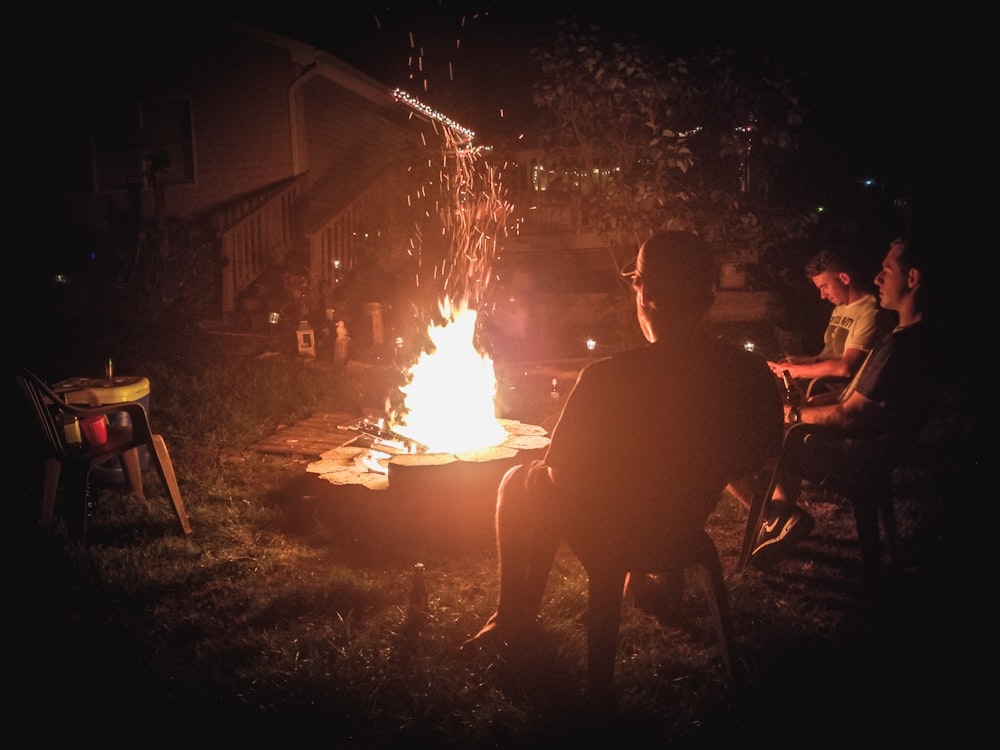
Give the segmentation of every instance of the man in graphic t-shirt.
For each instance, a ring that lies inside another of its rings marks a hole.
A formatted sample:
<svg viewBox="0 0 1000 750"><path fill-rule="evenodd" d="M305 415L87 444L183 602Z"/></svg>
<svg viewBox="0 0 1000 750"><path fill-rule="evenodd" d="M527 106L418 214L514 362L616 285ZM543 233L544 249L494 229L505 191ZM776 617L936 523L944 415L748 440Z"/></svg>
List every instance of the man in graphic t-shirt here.
<svg viewBox="0 0 1000 750"><path fill-rule="evenodd" d="M856 281L857 277L843 259L831 250L823 249L806 264L806 274L819 291L822 298L834 305L824 336L824 346L817 355L790 357L768 363L774 373L779 376L787 369L794 380L809 380L820 377L842 379L834 382L844 386L856 373L876 342L890 331L895 323L895 316L880 308L874 294Z"/></svg>

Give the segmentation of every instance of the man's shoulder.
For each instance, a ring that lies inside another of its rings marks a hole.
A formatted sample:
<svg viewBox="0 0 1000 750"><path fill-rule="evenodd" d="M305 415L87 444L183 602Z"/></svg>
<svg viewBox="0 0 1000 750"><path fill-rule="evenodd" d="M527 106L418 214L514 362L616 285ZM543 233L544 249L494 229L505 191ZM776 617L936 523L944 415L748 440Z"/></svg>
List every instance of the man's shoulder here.
<svg viewBox="0 0 1000 750"><path fill-rule="evenodd" d="M856 300L843 306L845 308L849 308L857 314L864 313L877 314L882 308L878 305L878 300L875 294L871 292L867 292Z"/></svg>

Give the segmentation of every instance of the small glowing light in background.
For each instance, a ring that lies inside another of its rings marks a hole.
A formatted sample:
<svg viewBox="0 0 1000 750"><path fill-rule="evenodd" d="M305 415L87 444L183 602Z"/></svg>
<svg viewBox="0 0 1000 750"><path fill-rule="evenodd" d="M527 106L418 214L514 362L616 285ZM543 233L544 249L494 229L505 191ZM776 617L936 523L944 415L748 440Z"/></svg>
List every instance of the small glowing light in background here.
<svg viewBox="0 0 1000 750"><path fill-rule="evenodd" d="M588 338L586 341L586 347L588 351L590 361L592 361L594 351L596 347L596 341L592 338Z"/></svg>
<svg viewBox="0 0 1000 750"><path fill-rule="evenodd" d="M755 348L755 346L754 342L750 341L746 341L744 344L744 349L749 352L753 352Z"/></svg>
<svg viewBox="0 0 1000 750"><path fill-rule="evenodd" d="M275 325L279 322L280 318L280 313L276 312L271 312L269 315L269 321L271 325Z"/></svg>

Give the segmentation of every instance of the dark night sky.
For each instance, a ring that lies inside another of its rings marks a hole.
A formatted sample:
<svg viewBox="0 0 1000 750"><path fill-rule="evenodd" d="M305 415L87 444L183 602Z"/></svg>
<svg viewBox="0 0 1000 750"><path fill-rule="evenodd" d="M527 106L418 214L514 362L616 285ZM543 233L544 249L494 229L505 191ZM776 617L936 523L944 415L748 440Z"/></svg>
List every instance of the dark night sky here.
<svg viewBox="0 0 1000 750"><path fill-rule="evenodd" d="M987 59L995 44L986 38L993 26L976 10L953 3L947 6L907 6L897 11L866 4L843 3L764 10L754 3L725 7L710 3L660 4L653 13L646 2L618 0L581 12L588 4L554 0L529 3L507 0L412 0L403 4L357 0L349 5L325 1L274 3L229 14L324 48L387 85L398 85L477 132L479 142L497 142L518 132L531 118L530 87L534 80L526 54L557 20L575 12L629 40L634 34L670 59L722 43L741 52L764 51L782 64L788 75L798 77L808 117L801 130L800 162L817 186L817 200L827 204L842 200L842 210L859 216L865 209L867 197L848 197L867 176L881 182L886 199L907 195L913 223L930 228L955 265L953 284L962 317L981 319L983 275L980 248L988 245L985 221L993 212L991 106L987 97L994 88ZM417 51L423 51L429 88L426 92L408 77L415 69L410 33Z"/></svg>
<svg viewBox="0 0 1000 750"><path fill-rule="evenodd" d="M985 79L986 67L978 64L986 49L974 41L984 21L959 11L918 11L911 5L904 16L871 16L864 6L818 6L809 11L766 11L746 5L725 9L706 3L658 7L654 19L645 3L620 0L581 14L625 38L634 33L672 58L721 41L741 51L765 49L782 62L789 74L801 74L803 101L810 113L803 131L805 151L815 156L816 168L829 169L832 181L871 176L888 182L917 180L924 184L961 179L968 159L960 154L982 126L977 81ZM581 3L551 2L529 4L504 0L415 0L399 4L359 0L349 5L329 2L291 2L235 11L230 14L325 48L386 84L401 86L488 139L514 133L531 113L527 51L556 19L580 10ZM410 32L417 52L422 50L429 90L407 76L417 71L411 55Z"/></svg>
<svg viewBox="0 0 1000 750"><path fill-rule="evenodd" d="M991 150L988 66L984 61L993 44L982 43L991 25L977 14L953 5L924 11L909 5L905 15L873 14L869 5L814 6L808 9L764 11L750 3L724 9L709 3L659 5L654 14L636 0L617 0L582 14L626 39L635 34L671 59L722 42L742 52L764 48L783 64L789 75L801 74L803 103L809 114L802 131L803 166L834 190L855 188L860 178L870 176L895 187L916 184L920 195L948 220L961 208L962 222L995 191L983 190ZM533 110L529 92L534 79L528 60L528 49L553 28L553 22L588 5L557 0L530 3L514 0L411 0L404 2L289 0L254 3L214 0L195 4L320 47L387 85L398 85L479 134L479 143L497 143L529 126ZM127 33L130 24L156 23L152 6L127 14L109 10L103 15L90 6L55 13L56 31L48 29L54 16L39 8L19 20L18 37L31 41L32 55L21 54L13 70L26 70L30 96L51 96L53 80L72 77L72 64L59 63L60 48L71 45L73 53L100 54L97 39ZM416 52L422 52L429 89L409 76L416 71ZM49 82L36 86L31 70Z"/></svg>

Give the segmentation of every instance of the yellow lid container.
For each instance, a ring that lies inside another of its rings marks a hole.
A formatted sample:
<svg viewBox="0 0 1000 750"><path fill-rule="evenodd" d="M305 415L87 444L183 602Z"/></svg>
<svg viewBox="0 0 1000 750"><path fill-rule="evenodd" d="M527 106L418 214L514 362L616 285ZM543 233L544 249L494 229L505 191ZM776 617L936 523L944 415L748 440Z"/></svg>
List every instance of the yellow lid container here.
<svg viewBox="0 0 1000 750"><path fill-rule="evenodd" d="M63 395L68 403L95 406L135 401L142 401L148 406L148 398L150 391L150 383L147 377L115 376L109 382L102 378L85 378L81 377L68 379L54 385L53 390Z"/></svg>

